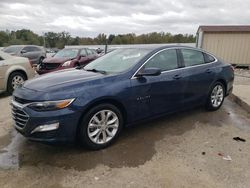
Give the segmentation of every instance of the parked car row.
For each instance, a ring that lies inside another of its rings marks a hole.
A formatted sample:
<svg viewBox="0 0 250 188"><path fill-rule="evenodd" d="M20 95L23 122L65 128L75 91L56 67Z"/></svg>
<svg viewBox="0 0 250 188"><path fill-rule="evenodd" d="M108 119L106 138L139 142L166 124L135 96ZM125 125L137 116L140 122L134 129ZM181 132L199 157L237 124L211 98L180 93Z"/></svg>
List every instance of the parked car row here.
<svg viewBox="0 0 250 188"><path fill-rule="evenodd" d="M36 65L42 62L46 57L46 50L42 47L34 45L14 45L7 47L3 49L3 51L10 54L11 55L17 56L26 57L30 60L33 65Z"/></svg>
<svg viewBox="0 0 250 188"><path fill-rule="evenodd" d="M95 150L107 147L117 139L124 126L132 125L139 121L143 121L196 106L204 105L209 110L216 110L220 108L226 96L231 92L233 87L234 73L233 69L230 65L223 62L211 54L195 48L172 45L158 48L139 48L119 49L111 52L87 64L86 59L91 56L97 57L87 49L64 49L53 57L58 63L51 69L42 68L50 66L48 59L43 61L41 71L60 70L64 66L73 67L79 65L87 65L74 69L63 70L41 76L26 82L15 90L13 94L12 107L12 113L16 130L31 140L51 143L58 142L72 142L78 139L84 146Z"/></svg>

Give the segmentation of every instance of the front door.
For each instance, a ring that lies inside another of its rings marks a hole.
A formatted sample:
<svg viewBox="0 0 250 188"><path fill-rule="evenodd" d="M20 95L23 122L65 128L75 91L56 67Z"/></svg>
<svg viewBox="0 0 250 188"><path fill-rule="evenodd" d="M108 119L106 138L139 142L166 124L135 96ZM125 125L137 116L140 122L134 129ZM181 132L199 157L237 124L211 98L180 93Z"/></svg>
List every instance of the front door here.
<svg viewBox="0 0 250 188"><path fill-rule="evenodd" d="M179 67L179 63L177 55L177 51L174 49L165 49L156 54L148 60L148 62L142 67L141 71L146 68L159 68L162 70L161 75L157 76L146 76L139 78L133 79L131 84L136 92L136 108L139 112L143 112L143 116L158 115L174 111L180 108L181 106L184 93L184 86L182 83L182 73Z"/></svg>

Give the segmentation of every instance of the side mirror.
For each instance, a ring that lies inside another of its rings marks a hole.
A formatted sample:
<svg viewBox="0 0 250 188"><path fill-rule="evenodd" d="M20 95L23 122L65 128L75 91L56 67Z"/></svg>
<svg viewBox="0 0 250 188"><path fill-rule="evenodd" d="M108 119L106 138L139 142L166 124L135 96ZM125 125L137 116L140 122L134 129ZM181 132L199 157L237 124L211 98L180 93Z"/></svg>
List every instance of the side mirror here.
<svg viewBox="0 0 250 188"><path fill-rule="evenodd" d="M21 50L22 55L23 54L28 52L25 50Z"/></svg>
<svg viewBox="0 0 250 188"><path fill-rule="evenodd" d="M157 76L161 74L161 69L157 68L145 68L145 69L141 71L138 73L137 73L136 77L151 76Z"/></svg>

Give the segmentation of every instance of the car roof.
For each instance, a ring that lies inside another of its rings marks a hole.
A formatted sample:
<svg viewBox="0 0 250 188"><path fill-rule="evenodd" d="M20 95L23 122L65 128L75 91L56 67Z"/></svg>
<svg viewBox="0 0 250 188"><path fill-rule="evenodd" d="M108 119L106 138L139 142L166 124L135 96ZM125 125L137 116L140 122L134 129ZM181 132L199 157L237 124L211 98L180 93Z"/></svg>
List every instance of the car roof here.
<svg viewBox="0 0 250 188"><path fill-rule="evenodd" d="M186 45L177 45L169 44L171 45L158 46L157 47L149 45L141 46L142 45L133 47L130 46L126 47L127 46L119 47L111 48L111 50L120 49L146 49L152 51L156 51L169 48L186 48L200 50L200 49Z"/></svg>
<svg viewBox="0 0 250 188"><path fill-rule="evenodd" d="M11 46L7 46L6 48L11 47L25 47L29 46L30 47L34 47L43 48L43 46L33 45L9 45Z"/></svg>

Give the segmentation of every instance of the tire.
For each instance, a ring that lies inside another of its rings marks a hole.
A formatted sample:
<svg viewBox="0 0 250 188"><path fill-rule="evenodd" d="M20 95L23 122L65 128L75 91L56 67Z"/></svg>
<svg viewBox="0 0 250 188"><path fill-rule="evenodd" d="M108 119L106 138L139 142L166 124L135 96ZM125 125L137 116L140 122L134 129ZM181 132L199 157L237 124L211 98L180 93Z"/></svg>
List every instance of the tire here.
<svg viewBox="0 0 250 188"><path fill-rule="evenodd" d="M225 93L225 88L224 84L223 84L220 82L216 82L213 86L210 92L209 93L206 104L206 109L210 111L215 111L219 109L223 103L224 101L225 95L226 91Z"/></svg>
<svg viewBox="0 0 250 188"><path fill-rule="evenodd" d="M109 146L116 140L120 133L122 129L123 125L123 119L121 111L115 106L111 104L101 104L96 106L89 110L83 118L80 124L78 135L79 140L83 146L89 149L94 150L98 150L103 149ZM101 117L101 114L105 114L104 118ZM110 125L107 124L107 122L110 122ZM105 120L101 123L97 123L102 122L100 121ZM97 122L96 117L98 120ZM109 119L106 118L108 117ZM93 135L92 137L90 136Z"/></svg>
<svg viewBox="0 0 250 188"><path fill-rule="evenodd" d="M23 83L26 79L26 77L23 73L19 72L14 72L12 73L11 73L8 79L7 86L7 92L10 94L12 94L15 88L19 86L18 85Z"/></svg>

